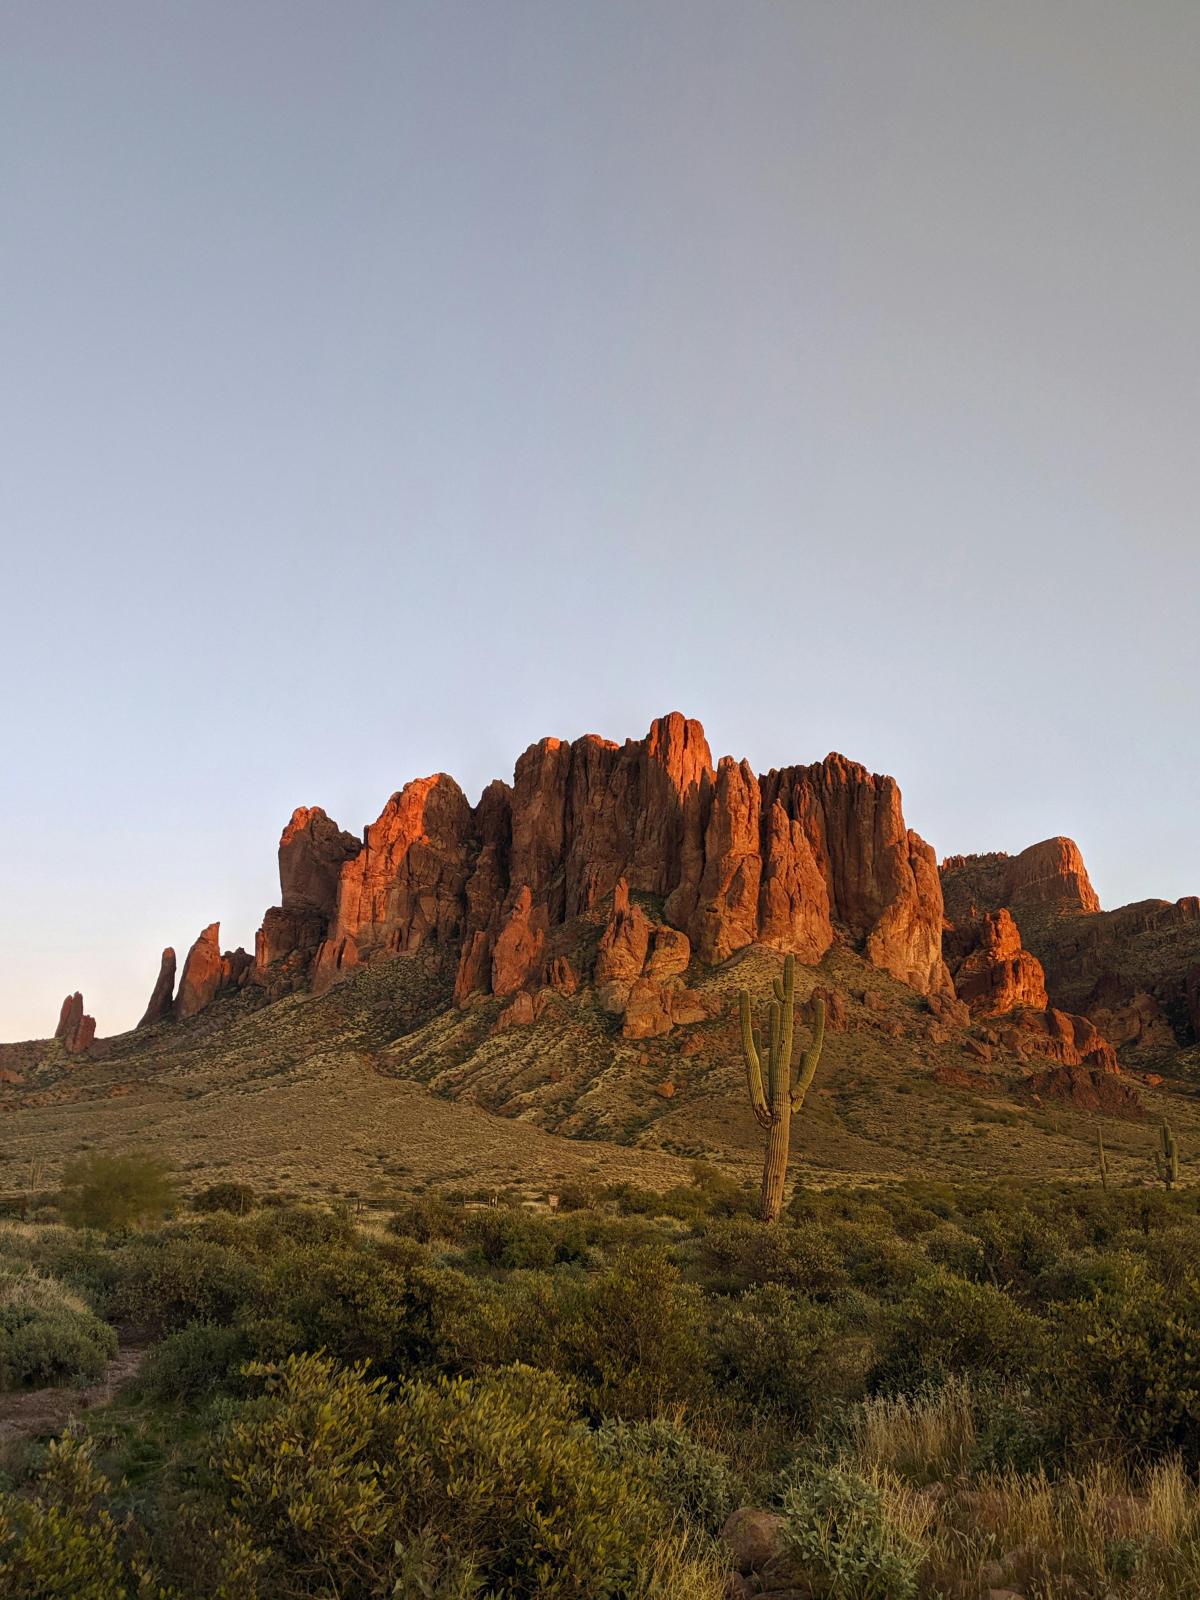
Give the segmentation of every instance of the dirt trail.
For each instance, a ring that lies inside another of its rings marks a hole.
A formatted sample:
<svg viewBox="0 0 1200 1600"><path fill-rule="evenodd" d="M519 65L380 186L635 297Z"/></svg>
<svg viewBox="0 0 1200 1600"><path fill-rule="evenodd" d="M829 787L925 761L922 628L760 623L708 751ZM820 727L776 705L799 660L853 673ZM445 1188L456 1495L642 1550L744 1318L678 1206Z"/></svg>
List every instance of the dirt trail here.
<svg viewBox="0 0 1200 1600"><path fill-rule="evenodd" d="M31 1391L0 1394L0 1444L22 1439L33 1439L60 1432L76 1413L111 1402L119 1386L138 1372L147 1352L148 1344L136 1342L119 1342L117 1352L98 1383L84 1388L47 1388Z"/></svg>

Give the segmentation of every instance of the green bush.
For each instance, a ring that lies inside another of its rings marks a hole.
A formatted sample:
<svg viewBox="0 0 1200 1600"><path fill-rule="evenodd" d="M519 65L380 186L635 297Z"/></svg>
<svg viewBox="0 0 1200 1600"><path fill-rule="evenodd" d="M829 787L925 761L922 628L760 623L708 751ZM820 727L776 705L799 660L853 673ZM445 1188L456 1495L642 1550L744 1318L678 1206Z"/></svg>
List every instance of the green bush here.
<svg viewBox="0 0 1200 1600"><path fill-rule="evenodd" d="M72 1226L114 1230L161 1219L173 1206L177 1195L169 1163L149 1153L108 1154L92 1152L69 1163L64 1170L58 1204L62 1215Z"/></svg>
<svg viewBox="0 0 1200 1600"><path fill-rule="evenodd" d="M392 1592L398 1562L414 1585L402 1593L470 1594L470 1581L489 1593L557 1600L596 1600L628 1593L642 1554L663 1512L644 1491L610 1464L594 1435L574 1416L568 1392L548 1376L519 1368L476 1382L409 1383L391 1395L383 1382L316 1356L300 1356L274 1367L252 1369L266 1393L240 1406L218 1440L214 1465L231 1507L287 1577L288 1593L336 1594L350 1600Z"/></svg>
<svg viewBox="0 0 1200 1600"><path fill-rule="evenodd" d="M7 1600L125 1600L133 1591L129 1571L117 1552L118 1528L104 1502L111 1488L95 1467L92 1444L68 1433L48 1446L46 1461L33 1495L0 1494L0 1591Z"/></svg>
<svg viewBox="0 0 1200 1600"><path fill-rule="evenodd" d="M886 1312L873 1377L874 1386L890 1392L910 1391L925 1385L938 1384L953 1376L988 1376L1002 1379L1019 1378L1037 1364L1044 1340L1044 1329L1040 1319L998 1288L958 1278L942 1271L920 1280L907 1296Z"/></svg>
<svg viewBox="0 0 1200 1600"><path fill-rule="evenodd" d="M255 1190L249 1184L227 1181L208 1186L192 1197L192 1209L199 1213L227 1212L236 1215L244 1215L253 1210L257 1202Z"/></svg>
<svg viewBox="0 0 1200 1600"><path fill-rule="evenodd" d="M787 1519L786 1538L789 1554L806 1581L806 1592L818 1600L915 1600L921 1553L888 1519L878 1489L857 1474L840 1466L809 1466L785 1491L781 1507Z"/></svg>
<svg viewBox="0 0 1200 1600"><path fill-rule="evenodd" d="M775 1284L765 1284L722 1306L715 1316L711 1337L719 1378L733 1386L751 1407L778 1406L799 1423L808 1426L821 1399L846 1392L855 1351L842 1334L834 1312Z"/></svg>
<svg viewBox="0 0 1200 1600"><path fill-rule="evenodd" d="M242 1315L260 1293L262 1270L238 1248L168 1229L137 1237L113 1254L103 1307L110 1315L160 1334L175 1330L194 1322L227 1323Z"/></svg>
<svg viewBox="0 0 1200 1600"><path fill-rule="evenodd" d="M436 1239L455 1241L461 1237L466 1214L460 1207L452 1205L442 1195L429 1194L415 1198L396 1209L388 1219L388 1231L400 1237L410 1238L424 1244Z"/></svg>
<svg viewBox="0 0 1200 1600"><path fill-rule="evenodd" d="M245 1329L194 1323L163 1339L149 1350L138 1377L137 1388L143 1398L155 1403L181 1400L197 1403L220 1391L241 1388L240 1370L249 1353L250 1339Z"/></svg>
<svg viewBox="0 0 1200 1600"><path fill-rule="evenodd" d="M707 1229L698 1244L698 1262L707 1286L718 1293L732 1293L756 1285L774 1283L818 1299L827 1299L844 1288L848 1281L845 1266L822 1232L783 1225L767 1228L755 1220L741 1217L715 1223Z"/></svg>
<svg viewBox="0 0 1200 1600"><path fill-rule="evenodd" d="M711 1392L708 1364L700 1335L703 1304L697 1289L681 1282L678 1271L662 1252L649 1250L621 1251L604 1271L539 1290L528 1288L515 1310L513 1336L528 1361L575 1379L593 1415L633 1418L654 1416L668 1405L701 1401Z"/></svg>
<svg viewBox="0 0 1200 1600"><path fill-rule="evenodd" d="M561 1261L579 1258L586 1250L580 1229L564 1219L562 1224L518 1211L495 1208L487 1208L469 1214L463 1230L464 1242L490 1267L511 1269L548 1270Z"/></svg>
<svg viewBox="0 0 1200 1600"><path fill-rule="evenodd" d="M607 1421L597 1430L596 1439L611 1465L648 1487L656 1499L695 1525L715 1535L734 1508L747 1497L747 1484L736 1474L723 1454L700 1443L681 1422L661 1418L635 1422Z"/></svg>
<svg viewBox="0 0 1200 1600"><path fill-rule="evenodd" d="M1200 1279L1193 1273L1172 1286L1156 1281L1143 1263L1136 1265L1086 1300L1054 1306L1048 1316L1050 1335L1034 1389L1061 1449L1069 1455L1090 1457L1157 1456L1179 1453L1193 1471L1200 1467L1200 1342L1195 1331L1200 1324Z"/></svg>
<svg viewBox="0 0 1200 1600"><path fill-rule="evenodd" d="M92 1312L88 1306L62 1284L25 1266L0 1268L0 1388L97 1382L116 1351L116 1338L112 1329Z"/></svg>

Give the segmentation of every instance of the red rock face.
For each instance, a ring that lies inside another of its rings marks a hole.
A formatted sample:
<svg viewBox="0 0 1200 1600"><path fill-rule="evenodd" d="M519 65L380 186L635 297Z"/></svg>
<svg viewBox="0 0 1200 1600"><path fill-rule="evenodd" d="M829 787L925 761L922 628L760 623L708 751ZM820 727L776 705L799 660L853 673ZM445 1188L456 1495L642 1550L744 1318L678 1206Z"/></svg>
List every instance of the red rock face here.
<svg viewBox="0 0 1200 1600"><path fill-rule="evenodd" d="M1053 1060L1067 1066L1086 1066L1103 1072L1118 1073L1119 1068L1113 1047L1099 1032L1089 1019L1050 1008L1043 1011L1023 1011L1015 1013L1009 1026L1001 1032L1002 1043L1016 1054Z"/></svg>
<svg viewBox="0 0 1200 1600"><path fill-rule="evenodd" d="M174 1017L179 1020L195 1015L215 998L220 988L223 970L219 941L219 923L213 923L203 930L188 952L173 1009Z"/></svg>
<svg viewBox="0 0 1200 1600"><path fill-rule="evenodd" d="M1010 862L1005 877L1006 901L1013 906L1043 906L1065 913L1091 913L1100 911L1100 902L1092 886L1079 847L1071 840L1061 836L1046 840L1028 848Z"/></svg>
<svg viewBox="0 0 1200 1600"><path fill-rule="evenodd" d="M868 773L863 767L835 754L815 766L785 769L764 779L764 799L781 803L787 815L799 820L828 893L829 915L833 925L844 929L872 963L923 993L953 992L941 948L943 904L935 857L929 846L905 826L898 787L892 778Z"/></svg>
<svg viewBox="0 0 1200 1600"><path fill-rule="evenodd" d="M1020 932L1010 912L1004 908L986 915L977 929L975 946L956 968L954 978L957 994L975 1016L1000 1015L1022 1006L1044 1011L1049 1004L1041 963L1022 946Z"/></svg>
<svg viewBox="0 0 1200 1600"><path fill-rule="evenodd" d="M642 975L649 951L653 925L638 905L631 906L628 886L625 880L621 879L614 894L613 914L600 940L594 971L594 982L601 984L614 980L631 982Z"/></svg>
<svg viewBox="0 0 1200 1600"><path fill-rule="evenodd" d="M362 961L417 949L428 940L455 945L465 932L466 886L471 867L472 811L457 784L444 774L412 782L390 799L379 819L368 829L364 847L341 867L335 915L314 963L313 985L320 993L341 973Z"/></svg>
<svg viewBox="0 0 1200 1600"><path fill-rule="evenodd" d="M338 828L320 807L295 809L281 837L278 851L282 904L285 910L317 912L327 918L332 915L336 905L339 881L343 865L357 856L363 843L355 836Z"/></svg>
<svg viewBox="0 0 1200 1600"><path fill-rule="evenodd" d="M746 764L724 759L716 769L700 725L674 713L655 722L646 738L618 745L590 734L571 743L545 738L518 759L512 787L494 782L472 810L454 781L442 775L411 784L391 801L359 850L320 813L298 812L289 828L284 907L265 918L257 949L256 978L308 950L314 935L310 917L329 914L329 926L310 970L318 991L355 966L434 941L449 948L457 964L453 993L461 1005L480 993L511 994L546 981L556 955L552 932L577 917L598 917L620 884L664 905L661 924L635 910L610 929L600 955L597 982L662 981L681 972L693 954L713 963L758 940L816 963L840 932L883 968L925 993L952 992L940 949L942 895L932 852L905 828L896 785L838 757L758 778ZM335 902L327 913L330 877L340 851Z"/></svg>
<svg viewBox="0 0 1200 1600"><path fill-rule="evenodd" d="M220 923L213 923L203 930L188 952L172 1011L175 1020L182 1020L195 1015L206 1007L222 992L240 987L249 976L253 966L253 958L243 949L222 953L219 944Z"/></svg>
<svg viewBox="0 0 1200 1600"><path fill-rule="evenodd" d="M341 868L358 855L363 843L353 835L339 829L320 807L297 807L281 836L278 853L282 905L268 909L256 935L253 981L267 991L270 998L275 999L306 983L310 964L327 931L336 906Z"/></svg>
<svg viewBox="0 0 1200 1600"><path fill-rule="evenodd" d="M145 1012L137 1025L142 1028L167 1019L171 1015L176 974L176 956L173 948L167 947L162 951L159 973Z"/></svg>
<svg viewBox="0 0 1200 1600"><path fill-rule="evenodd" d="M947 857L940 869L947 914L953 923L974 922L984 913L1005 906L1019 913L1024 910L1063 915L1100 912L1100 902L1091 884L1081 852L1073 840L1060 836L1036 843L1013 858L1002 852Z"/></svg>
<svg viewBox="0 0 1200 1600"><path fill-rule="evenodd" d="M54 1037L63 1043L66 1050L73 1054L85 1053L91 1048L95 1035L95 1020L84 1012L83 997L79 991L64 998Z"/></svg>
<svg viewBox="0 0 1200 1600"><path fill-rule="evenodd" d="M529 886L523 886L496 940L491 960L491 992L501 996L513 994L523 987L539 972L545 936L545 907L534 906Z"/></svg>

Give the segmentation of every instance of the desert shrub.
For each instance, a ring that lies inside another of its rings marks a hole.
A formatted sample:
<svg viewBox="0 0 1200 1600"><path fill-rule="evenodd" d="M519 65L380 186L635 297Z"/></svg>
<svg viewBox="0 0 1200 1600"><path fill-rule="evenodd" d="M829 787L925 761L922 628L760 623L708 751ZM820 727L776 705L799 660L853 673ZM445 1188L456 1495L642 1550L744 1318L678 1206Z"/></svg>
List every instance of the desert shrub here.
<svg viewBox="0 0 1200 1600"><path fill-rule="evenodd" d="M286 1204L263 1209L256 1213L250 1223L252 1244L259 1252L272 1253L288 1245L303 1246L353 1245L358 1233L353 1219L346 1209L330 1211L300 1205Z"/></svg>
<svg viewBox="0 0 1200 1600"><path fill-rule="evenodd" d="M873 1296L886 1299L902 1295L922 1276L930 1272L930 1264L921 1246L893 1232L889 1219L871 1216L860 1219L833 1220L826 1225L824 1239L826 1246L843 1270L852 1286L869 1291Z"/></svg>
<svg viewBox="0 0 1200 1600"><path fill-rule="evenodd" d="M0 1590L8 1600L122 1600L133 1591L129 1572L118 1553L118 1527L104 1503L111 1488L94 1464L92 1443L69 1433L51 1443L33 1495L0 1494Z"/></svg>
<svg viewBox="0 0 1200 1600"><path fill-rule="evenodd" d="M426 1251L413 1242L393 1258L391 1245L380 1248L310 1248L286 1250L264 1266L257 1298L256 1349L261 1356L276 1358L290 1351L325 1349L342 1362L370 1361L377 1370L393 1376L424 1371L446 1372L472 1370L510 1352L501 1343L502 1322L489 1317L490 1290L453 1268L433 1266Z"/></svg>
<svg viewBox="0 0 1200 1600"><path fill-rule="evenodd" d="M678 1271L661 1251L621 1251L607 1269L584 1279L572 1278L552 1295L527 1302L516 1326L517 1337L525 1342L529 1360L577 1379L589 1407L595 1414L635 1418L653 1416L668 1404L695 1402L709 1393L710 1385L705 1351L698 1332L702 1321L702 1302L696 1289L681 1282Z"/></svg>
<svg viewBox="0 0 1200 1600"><path fill-rule="evenodd" d="M885 1313L873 1381L878 1388L894 1392L940 1383L953 1376L990 1376L1003 1379L1020 1377L1036 1363L1045 1332L1039 1319L997 1288L938 1272L920 1280L908 1295Z"/></svg>
<svg viewBox="0 0 1200 1600"><path fill-rule="evenodd" d="M255 1190L250 1184L227 1181L210 1185L193 1196L191 1201L192 1209L199 1213L225 1212L241 1216L253 1210L257 1202Z"/></svg>
<svg viewBox="0 0 1200 1600"><path fill-rule="evenodd" d="M1072 1230L1049 1217L1037 1214L1027 1205L1011 1211L987 1210L972 1218L971 1229L978 1246L977 1277L981 1280L1026 1289L1036 1277L1060 1261L1073 1247Z"/></svg>
<svg viewBox="0 0 1200 1600"><path fill-rule="evenodd" d="M583 1180L570 1180L559 1187L559 1209L564 1212L583 1211L595 1211L601 1202L601 1192L598 1186Z"/></svg>
<svg viewBox="0 0 1200 1600"><path fill-rule="evenodd" d="M746 1497L747 1484L735 1474L725 1455L700 1443L682 1423L665 1418L634 1422L606 1421L597 1431L596 1438L607 1459L616 1467L649 1487L655 1498L707 1532L717 1533L732 1510Z"/></svg>
<svg viewBox="0 0 1200 1600"><path fill-rule="evenodd" d="M765 1283L779 1284L818 1299L827 1299L845 1287L848 1280L844 1265L823 1233L785 1226L765 1228L761 1223L744 1217L714 1223L704 1234L698 1245L698 1261L707 1286L719 1293L729 1293Z"/></svg>
<svg viewBox="0 0 1200 1600"><path fill-rule="evenodd" d="M921 1548L890 1520L879 1488L846 1467L814 1465L805 1469L785 1490L781 1507L787 1519L786 1540L791 1558L804 1575L808 1593L820 1600L916 1600Z"/></svg>
<svg viewBox="0 0 1200 1600"><path fill-rule="evenodd" d="M203 1238L165 1230L131 1240L111 1257L108 1283L104 1292L104 1309L118 1320L129 1321L160 1334L179 1329L193 1322L228 1323L254 1303L261 1280L261 1268L238 1249Z"/></svg>
<svg viewBox="0 0 1200 1600"><path fill-rule="evenodd" d="M711 1336L719 1378L733 1386L751 1407L778 1406L803 1425L811 1422L818 1399L842 1393L862 1372L853 1373L855 1351L844 1342L838 1319L830 1309L771 1283L751 1290L717 1310Z"/></svg>
<svg viewBox="0 0 1200 1600"><path fill-rule="evenodd" d="M214 1464L232 1509L286 1574L289 1593L335 1593L349 1600L391 1592L398 1566L411 1586L399 1592L469 1595L472 1581L485 1592L557 1600L589 1600L628 1592L661 1511L643 1489L611 1465L593 1434L574 1417L568 1392L548 1377L519 1367L485 1380L406 1384L392 1396L381 1381L312 1355L291 1358L281 1366L252 1369L266 1393L240 1406L218 1440Z"/></svg>
<svg viewBox="0 0 1200 1600"><path fill-rule="evenodd" d="M88 1306L61 1283L24 1266L0 1268L0 1388L94 1382L99 1379L116 1350L115 1334Z"/></svg>
<svg viewBox="0 0 1200 1600"><path fill-rule="evenodd" d="M488 1208L469 1214L463 1232L464 1240L484 1263L492 1267L510 1269L548 1270L560 1263L585 1259L588 1252L586 1227L582 1219L566 1218L561 1220L542 1218L519 1211Z"/></svg>
<svg viewBox="0 0 1200 1600"><path fill-rule="evenodd" d="M110 1154L91 1152L69 1163L65 1168L58 1203L61 1214L73 1226L114 1230L162 1218L173 1206L177 1195L169 1163L149 1153Z"/></svg>
<svg viewBox="0 0 1200 1600"><path fill-rule="evenodd" d="M150 1349L138 1377L137 1390L144 1399L157 1403L181 1400L192 1402L202 1401L217 1391L240 1388L240 1369L249 1354L250 1340L245 1329L194 1323L169 1335Z"/></svg>
<svg viewBox="0 0 1200 1600"><path fill-rule="evenodd" d="M1058 1305L1049 1311L1050 1336L1034 1388L1060 1447L1070 1455L1106 1456L1179 1454L1193 1470L1200 1464L1200 1345L1195 1334L1200 1318L1200 1279L1194 1273L1174 1285L1161 1284L1141 1263L1105 1289L1098 1289L1089 1300Z"/></svg>
<svg viewBox="0 0 1200 1600"><path fill-rule="evenodd" d="M442 1195L427 1194L415 1198L396 1208L388 1220L387 1226L390 1233L426 1244L435 1239L454 1241L461 1237L466 1214L460 1207L450 1204Z"/></svg>

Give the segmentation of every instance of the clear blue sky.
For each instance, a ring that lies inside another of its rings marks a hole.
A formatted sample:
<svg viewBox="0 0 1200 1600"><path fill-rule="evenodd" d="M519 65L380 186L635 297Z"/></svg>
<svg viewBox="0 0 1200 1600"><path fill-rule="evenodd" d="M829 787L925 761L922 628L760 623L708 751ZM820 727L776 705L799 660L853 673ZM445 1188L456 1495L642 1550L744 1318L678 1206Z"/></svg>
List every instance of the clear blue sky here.
<svg viewBox="0 0 1200 1600"><path fill-rule="evenodd" d="M293 805L318 803L357 830L408 777L449 769L472 797L539 735L641 734L654 714L676 707L704 721L714 747L766 767L842 751L900 779L909 820L943 852L1022 846L1057 831L1080 840L1105 904L1200 891L1197 598L1200 591L1200 9L1190 0L973 0L497 0L367 3L8 0L0 8L0 527L3 531L0 1038L48 1034L64 992L81 987L103 1035L140 1014L165 942L182 949L215 917L227 944L247 943L276 890L274 846Z"/></svg>

